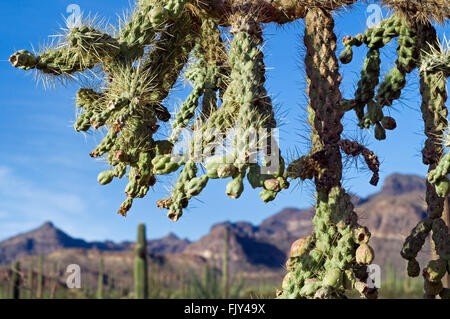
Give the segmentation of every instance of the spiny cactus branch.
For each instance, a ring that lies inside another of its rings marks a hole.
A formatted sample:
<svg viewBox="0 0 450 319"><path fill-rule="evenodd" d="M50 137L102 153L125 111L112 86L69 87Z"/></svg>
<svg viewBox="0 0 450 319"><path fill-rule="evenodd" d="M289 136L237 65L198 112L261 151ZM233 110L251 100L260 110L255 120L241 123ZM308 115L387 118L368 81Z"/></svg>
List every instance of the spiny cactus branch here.
<svg viewBox="0 0 450 319"><path fill-rule="evenodd" d="M290 179L314 180L317 197L313 234L293 244L287 267L289 271L278 294L279 298L344 298L346 290L355 289L365 298L377 298L377 290L368 284L367 266L374 260L374 252L369 245L370 231L360 225L349 196L341 185L343 174L342 155L362 156L373 174L370 184L377 185L380 164L376 155L367 148L353 141L342 139L344 113L352 110L356 112L360 128L374 128L375 139L386 139L386 131L397 127L395 119L383 113L401 96L408 74L420 66L422 102L421 106L427 139L423 152L424 163L429 166L427 189L428 218L421 221L406 240L401 255L408 260L408 273L415 276L421 272L416 257L430 232L440 260L430 262L424 271L426 297L447 296L449 292L439 285L449 254L449 233L441 218L443 198L450 193L449 169L450 162L442 147L443 132L447 129L446 82L448 75L448 51L437 44L433 22L441 22L449 18L449 7L441 0L379 0L396 9L394 14L366 32L342 39L345 47L339 58L343 64L352 62L354 47L367 46L368 50L354 99L344 100L340 92L341 77L336 53L337 37L334 31L333 11L353 5L357 0L222 0L139 0L129 19L121 23L114 35L86 21L80 26L68 29L56 45L36 54L22 50L12 55L10 61L15 68L36 71L49 78L76 78L74 74L94 75L101 86L80 88L75 102L79 111L74 127L76 131L98 130L104 133L104 138L90 154L94 158L104 158L111 168L99 174L98 180L103 186L116 178L127 177L126 198L117 212L126 217L136 198L143 198L156 185L158 176L180 172L169 198L157 201L157 207L168 210L168 217L176 222L192 200L214 179L230 179L224 192L231 198L238 198L243 194L245 178L252 188L261 188L260 198L265 202L273 201L281 191L288 188ZM290 163L286 163L274 137L277 126L272 100L266 89L263 23L281 24L305 18L304 42L307 52L305 60L309 95L308 122L311 127L311 151ZM136 247L135 272L136 298L147 298L145 228L141 224ZM380 83L381 65L380 51L395 38L398 43L396 64ZM168 98L181 76L193 86L190 94L174 113ZM160 126L169 121L172 129L167 138L160 139ZM175 152L183 142L187 142L187 152L181 156ZM189 141L181 139L181 129L192 135ZM235 134L230 137L225 133L234 128ZM229 147L223 155L220 149Z"/></svg>

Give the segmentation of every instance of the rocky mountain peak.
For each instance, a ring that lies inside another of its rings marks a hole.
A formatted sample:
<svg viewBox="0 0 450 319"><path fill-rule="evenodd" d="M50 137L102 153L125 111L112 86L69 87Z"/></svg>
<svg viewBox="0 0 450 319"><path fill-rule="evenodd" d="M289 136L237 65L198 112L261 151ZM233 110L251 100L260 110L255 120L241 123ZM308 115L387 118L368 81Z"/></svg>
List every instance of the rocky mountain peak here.
<svg viewBox="0 0 450 319"><path fill-rule="evenodd" d="M224 247L224 237L225 229L229 230L229 248L230 269L252 272L259 269L281 270L292 242L311 234L313 230L312 220L314 215L314 208L299 209L286 208L266 219L260 225L253 225L247 222L226 222L215 224L200 240L193 242L180 238L172 232L160 239L148 240L148 251L155 256L171 256L171 258L197 258L218 264L222 262ZM386 178L381 191L365 199L352 195L352 199L361 224L369 227L372 233L371 244L376 252L376 263L382 265L388 260L397 269L404 271L404 261L399 254L404 240L416 223L426 215L425 196L425 178L413 175L394 174ZM110 241L100 242L89 242L71 237L57 228L51 222L47 222L39 228L0 242L0 263L9 263L19 257L27 255L47 254L59 250L70 248L81 248L85 250L99 250L113 254L113 251L131 251L134 242L125 242L118 244ZM424 255L418 259L426 259Z"/></svg>
<svg viewBox="0 0 450 319"><path fill-rule="evenodd" d="M392 196L399 195L415 191L426 191L425 179L422 177L414 175L393 174L385 178L381 193L384 195L390 195Z"/></svg>

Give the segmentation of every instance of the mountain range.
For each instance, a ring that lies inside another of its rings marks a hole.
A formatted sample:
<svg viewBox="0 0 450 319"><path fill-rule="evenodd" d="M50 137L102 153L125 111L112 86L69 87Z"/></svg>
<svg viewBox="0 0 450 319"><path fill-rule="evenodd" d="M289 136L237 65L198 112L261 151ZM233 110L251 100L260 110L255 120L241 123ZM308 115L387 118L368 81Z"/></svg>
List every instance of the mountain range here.
<svg viewBox="0 0 450 319"><path fill-rule="evenodd" d="M220 266L223 252L225 228L229 233L229 254L231 270L250 274L258 271L279 272L283 269L291 243L297 239L309 235L312 231L313 208L303 209L285 208L256 226L246 222L231 223L227 222L214 225L209 232L197 241L193 242L179 238L173 233L163 238L148 241L149 254L156 256L163 256L181 263L185 260L189 260L194 264L199 261L207 261ZM361 223L369 228L372 234L371 245L376 253L375 263L385 267L388 263L399 272L404 270L405 264L399 254L404 239L419 220L426 216L425 189L425 181L421 176L394 174L386 177L382 190L366 198L351 197ZM98 242L91 242L71 237L51 223L48 222L36 229L0 242L0 264L7 264L16 259L40 254L60 256L65 252L70 252L69 256L92 255L96 252L106 256L130 255L134 244L130 242L115 243L110 241ZM419 263L429 257L430 248L428 242L419 257Z"/></svg>

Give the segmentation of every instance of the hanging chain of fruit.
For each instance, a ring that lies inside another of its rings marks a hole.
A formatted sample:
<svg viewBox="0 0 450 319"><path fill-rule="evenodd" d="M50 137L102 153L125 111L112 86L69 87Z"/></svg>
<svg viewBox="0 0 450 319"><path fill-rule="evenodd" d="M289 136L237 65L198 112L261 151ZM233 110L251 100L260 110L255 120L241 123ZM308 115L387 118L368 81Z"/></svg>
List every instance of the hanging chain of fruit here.
<svg viewBox="0 0 450 319"><path fill-rule="evenodd" d="M363 154L374 173L372 183L377 184L379 163L375 155L356 142L340 139L343 128L341 121L345 113L345 108L341 105L342 101L340 89L341 78L338 60L336 56L337 38L334 32L334 22L331 12L319 8L309 9L306 15L304 40L307 51L305 60L309 94L308 119L312 129L311 135L312 147L310 154L291 163L288 168L288 174L291 178L314 179L317 193L316 213L313 220L314 230L313 235L298 240L292 245L290 258L287 264L288 273L284 279L282 290L278 292L280 298L343 298L346 289L356 289L365 297L371 298L377 296L376 287L370 287L366 282L367 276L366 266L372 262L374 255L372 248L368 244L370 233L365 227L360 226L349 196L341 186L342 172L342 152L355 156Z"/></svg>
<svg viewBox="0 0 450 319"><path fill-rule="evenodd" d="M432 233L431 239L439 258L429 262L423 270L425 298L434 298L438 295L442 298L450 298L450 290L443 287L442 280L446 273L450 271L450 237L448 228L442 217L445 197L449 195L450 183L447 177L449 155L444 156L444 135L448 127L447 117L448 113L445 103L447 99L447 91L446 82L449 75L448 69L450 60L448 52L441 46L432 22L442 22L449 17L450 6L439 5L438 1L385 1L396 9L396 14L362 34L344 39L345 48L340 58L343 63L349 63L352 58L352 47L365 44L369 48L354 100L346 102L347 106L354 109L363 129L375 125L375 137L383 141L386 137L385 129L396 129L395 119L384 115L383 108L392 105L393 101L399 98L403 89L406 85L406 75L418 67L420 76L420 90L422 97L421 109L427 139L422 151L423 163L429 166L428 179L426 183L426 197L428 217L419 222L406 239L401 252L402 257L408 261L407 269L409 277L417 277L420 273L420 266L416 259L417 255L422 248L428 235ZM398 37L398 56L394 66L379 87L380 67L381 62L379 50L391 41L394 37Z"/></svg>
<svg viewBox="0 0 450 319"><path fill-rule="evenodd" d="M360 225L349 196L342 186L342 155L362 156L373 175L369 183L378 184L379 161L375 154L355 141L342 139L342 120L345 113L354 109L362 129L374 126L376 139L386 139L386 130L396 129L396 121L383 111L399 98L406 83L406 75L421 65L422 108L428 140L424 152L424 160L430 167L427 195L430 217L419 224L408 239L402 254L415 267L415 258L426 235L431 231L441 260L430 263L426 271L427 295L445 294L435 286L448 264L448 230L440 217L443 200L449 189L446 177L450 164L439 143L446 128L445 83L449 73L447 54L436 55L435 32L428 20L432 18L441 22L450 17L449 9L439 4L439 0L427 1L384 0L397 10L394 15L363 34L344 38L345 49L340 57L342 63L351 63L354 47L364 45L369 48L354 100L344 100L341 95L339 66L333 12L357 0L246 0L203 1L197 0L139 0L130 18L122 23L115 34L102 31L89 22L70 28L57 45L37 54L22 50L11 56L10 61L17 68L36 71L41 77L70 79L79 73L95 78L94 85L78 90L76 102L79 112L75 125L77 131L105 131L105 137L90 155L95 158L104 158L112 167L98 176L100 184L108 184L115 178L127 177L126 198L118 212L126 217L135 198L142 198L157 184L158 176L180 172L169 198L158 200L157 206L168 210L168 217L174 221L179 219L192 198L200 194L212 179L229 179L225 193L232 198L238 198L243 194L245 178L252 188L261 188L260 198L265 202L271 201L295 179L315 181L317 203L313 234L293 243L287 266L288 272L277 294L279 298L344 298L346 290L355 289L365 298L376 298L377 290L368 279L367 267L375 257L369 244L370 231ZM305 61L309 94L308 121L311 127L312 148L309 153L286 165L273 134L277 126L270 96L265 88L265 77L263 24L272 22L282 24L305 18L304 44L307 50ZM398 38L398 58L395 66L380 84L380 50L394 38ZM180 77L192 85L191 92L179 107L171 107L167 98ZM170 122L171 131L166 139L160 131L161 122ZM183 155L176 152L179 145L187 146ZM232 128L235 135L227 134Z"/></svg>

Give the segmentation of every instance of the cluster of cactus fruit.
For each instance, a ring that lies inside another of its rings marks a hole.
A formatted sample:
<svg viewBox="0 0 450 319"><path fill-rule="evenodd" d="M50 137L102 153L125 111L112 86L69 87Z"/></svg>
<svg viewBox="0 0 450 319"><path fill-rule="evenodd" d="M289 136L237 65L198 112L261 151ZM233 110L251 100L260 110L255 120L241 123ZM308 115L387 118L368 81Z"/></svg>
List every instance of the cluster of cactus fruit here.
<svg viewBox="0 0 450 319"><path fill-rule="evenodd" d="M431 240L434 247L437 259L431 260L422 271L425 282L424 287L425 293L423 298L435 298L438 294L441 298L450 299L450 287L444 288L442 281L446 273L450 273L450 237L448 224L442 219L445 199L450 194L450 182L446 176L450 172L448 163L449 154L444 155L445 135L448 128L448 111L445 103L447 99L447 91L446 82L449 76L445 62L449 60L450 52L441 45L437 39L435 30L430 23L419 25L417 29L422 46L419 62L420 83L422 98L421 110L425 126L425 134L427 138L422 153L423 163L429 166L427 178L426 199L428 206L428 217L419 222L405 241L401 254L408 262L408 276L415 277L420 275L420 267L416 259L418 252L422 249L425 240L431 233Z"/></svg>
<svg viewBox="0 0 450 319"><path fill-rule="evenodd" d="M94 158L103 157L112 167L97 177L103 185L127 175L129 182L125 190L127 198L118 211L125 217L136 198L144 198L157 181L157 176L180 172L170 197L157 201L157 207L167 209L169 218L178 220L191 199L201 193L211 179L231 179L226 187L227 196L238 199L243 193L245 178L253 188L262 188L260 196L265 203L271 201L295 179L315 181L317 200L313 234L293 244L282 289L277 292L278 298L344 298L347 289L357 289L363 298L377 298L377 290L368 279L367 267L374 259L374 251L369 245L370 231L360 225L349 196L341 185L343 171L342 156L362 156L373 175L369 183L377 185L380 164L375 154L355 141L342 139L342 119L346 113L354 109L361 128L373 128L377 140L386 140L386 130L396 129L396 120L385 113L406 87L406 75L419 67L421 76L422 110L427 140L423 153L424 163L430 166L427 199L430 216L419 224L406 241L402 254L409 262L409 273L416 276L419 271L415 258L429 232L433 231L433 237L440 259L431 262L424 271L426 296L448 297L448 291L438 284L448 268L450 247L448 229L442 219L443 199L450 191L449 180L445 177L450 167L450 156L443 156L442 137L447 127L446 80L449 74L448 55L436 47L437 36L431 20L442 22L450 17L450 12L436 0L418 1L388 0L382 1L396 10L393 15L362 34L342 39L345 47L339 58L344 65L352 61L354 47L367 46L368 50L354 99L343 99L340 89L341 78L334 27L333 11L356 2L356 0L316 0L294 1L243 0L223 1L169 0L139 0L133 13L114 36L99 30L89 23L70 28L61 43L36 56L25 50L15 53L10 60L14 66L26 70L35 69L42 74L66 78L91 69L96 78L103 77L102 89L83 88L78 91L76 103L80 111L74 127L77 131L104 130L106 136L90 154ZM282 24L305 18L304 42L307 52L305 59L309 95L308 120L311 127L311 151L287 165L272 135L277 125L271 99L265 88L265 73L262 24L272 22ZM192 84L191 92L172 117L166 99L181 76ZM380 50L395 38L399 39L396 64L380 83L381 67ZM191 133L186 152L182 157L176 151L183 129ZM161 122L170 122L172 130L166 139L159 139ZM218 152L226 140L233 147L224 154ZM231 141L224 136L230 128L236 131ZM145 262L136 259L136 271ZM137 287L137 293L143 297L144 291Z"/></svg>

